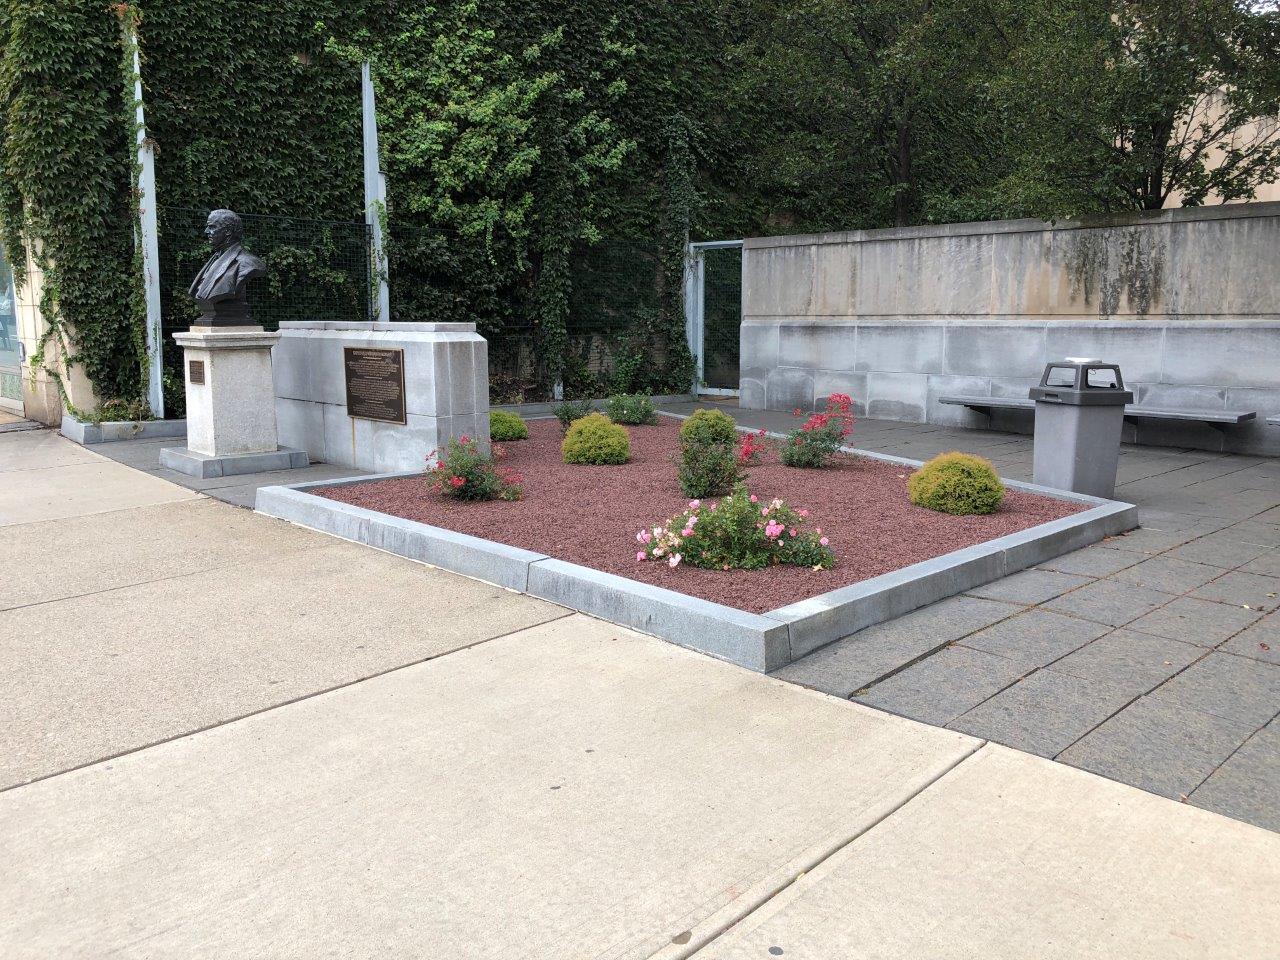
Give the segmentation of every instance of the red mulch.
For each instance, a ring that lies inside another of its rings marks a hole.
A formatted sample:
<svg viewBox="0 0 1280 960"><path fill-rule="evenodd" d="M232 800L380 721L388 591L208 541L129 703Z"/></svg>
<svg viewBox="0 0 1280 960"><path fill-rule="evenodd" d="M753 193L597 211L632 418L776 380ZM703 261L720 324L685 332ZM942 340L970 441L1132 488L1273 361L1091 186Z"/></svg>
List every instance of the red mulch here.
<svg viewBox="0 0 1280 960"><path fill-rule="evenodd" d="M807 470L784 467L773 458L749 471L748 485L763 501L780 496L793 506L810 509L810 523L824 528L838 559L835 569L818 571L782 566L756 571L715 571L636 560L636 531L664 521L688 505L676 482L674 457L679 423L665 418L656 426L630 427L632 462L621 466L569 466L561 462L559 424L553 420L531 421L529 440L503 444L503 464L524 475L524 498L517 502L460 502L431 493L423 479L407 478L319 489L316 493L340 501L519 547L752 612L759 613L1079 511L1078 505L1009 490L1000 511L988 516L954 517L911 505L907 495L906 468L869 459L842 455L831 469Z"/></svg>

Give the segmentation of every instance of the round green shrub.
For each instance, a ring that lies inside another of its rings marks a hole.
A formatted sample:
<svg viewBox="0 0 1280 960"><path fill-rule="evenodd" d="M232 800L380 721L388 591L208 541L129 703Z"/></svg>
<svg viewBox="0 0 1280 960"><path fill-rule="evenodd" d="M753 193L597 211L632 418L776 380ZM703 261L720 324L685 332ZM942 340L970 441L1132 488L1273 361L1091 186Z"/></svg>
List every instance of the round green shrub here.
<svg viewBox="0 0 1280 960"><path fill-rule="evenodd" d="M993 466L983 458L958 452L940 454L927 462L908 479L908 491L912 503L930 509L955 515L991 514L1000 506L1005 494L1005 489Z"/></svg>
<svg viewBox="0 0 1280 960"><path fill-rule="evenodd" d="M680 440L686 446L720 444L736 444L738 439L736 424L732 417L720 410L702 409L697 411L682 423L680 430Z"/></svg>
<svg viewBox="0 0 1280 960"><path fill-rule="evenodd" d="M629 436L625 428L615 424L604 414L594 413L573 421L562 443L563 462L570 464L613 465L626 463L630 457L630 445Z"/></svg>
<svg viewBox="0 0 1280 960"><path fill-rule="evenodd" d="M494 441L506 442L527 439L529 435L526 423L515 413L504 411L490 411L490 438Z"/></svg>

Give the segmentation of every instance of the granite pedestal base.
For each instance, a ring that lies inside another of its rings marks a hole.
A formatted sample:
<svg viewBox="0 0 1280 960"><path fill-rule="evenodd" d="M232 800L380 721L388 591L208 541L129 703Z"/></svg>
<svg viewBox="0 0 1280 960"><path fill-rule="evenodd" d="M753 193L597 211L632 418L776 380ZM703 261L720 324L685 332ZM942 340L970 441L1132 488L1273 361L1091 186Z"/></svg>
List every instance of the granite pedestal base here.
<svg viewBox="0 0 1280 960"><path fill-rule="evenodd" d="M194 328L174 335L175 341L183 347L186 379L187 448L163 448L160 453L161 466L202 479L305 467L310 462L305 451L278 445L273 389L271 350L281 335L255 327Z"/></svg>
<svg viewBox="0 0 1280 960"><path fill-rule="evenodd" d="M185 448L163 448L160 452L160 466L200 479L210 479L229 476L303 468L309 465L309 459L305 451L281 447L274 451L233 455L213 456L192 451Z"/></svg>

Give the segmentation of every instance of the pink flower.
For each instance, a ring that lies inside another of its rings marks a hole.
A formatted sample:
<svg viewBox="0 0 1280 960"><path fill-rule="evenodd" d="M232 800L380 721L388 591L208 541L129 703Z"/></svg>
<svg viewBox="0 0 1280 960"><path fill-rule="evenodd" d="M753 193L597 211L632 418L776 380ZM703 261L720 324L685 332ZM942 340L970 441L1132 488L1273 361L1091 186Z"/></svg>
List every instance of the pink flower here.
<svg viewBox="0 0 1280 960"><path fill-rule="evenodd" d="M749 501L754 504L758 502L758 498L755 494L749 496Z"/></svg>
<svg viewBox="0 0 1280 960"><path fill-rule="evenodd" d="M678 566L682 559L681 555L677 553L670 556L668 563L669 567L674 568Z"/></svg>
<svg viewBox="0 0 1280 960"><path fill-rule="evenodd" d="M645 560L647 555L642 551L638 551L636 555L636 561L641 562Z"/></svg>
<svg viewBox="0 0 1280 960"><path fill-rule="evenodd" d="M789 532L790 536L794 537L797 536L797 531L795 527L791 528Z"/></svg>
<svg viewBox="0 0 1280 960"><path fill-rule="evenodd" d="M637 541L643 544L647 544L651 542L652 538L652 534L647 530L639 531L636 536Z"/></svg>
<svg viewBox="0 0 1280 960"><path fill-rule="evenodd" d="M459 439L460 444L468 444L472 442L472 438L467 435L462 435Z"/></svg>
<svg viewBox="0 0 1280 960"><path fill-rule="evenodd" d="M690 500L688 505L690 510L697 510L700 506L700 502L697 498L692 500Z"/></svg>
<svg viewBox="0 0 1280 960"><path fill-rule="evenodd" d="M694 532L691 527L686 526L682 531L681 534L684 537L690 537Z"/></svg>
<svg viewBox="0 0 1280 960"><path fill-rule="evenodd" d="M798 515L802 518L807 518L809 515L809 511L806 509L802 509L798 511Z"/></svg>
<svg viewBox="0 0 1280 960"><path fill-rule="evenodd" d="M819 542L821 546L825 547L829 545L829 540L826 536L820 538Z"/></svg>
<svg viewBox="0 0 1280 960"><path fill-rule="evenodd" d="M761 511L761 516L768 516L769 510L768 508L762 508Z"/></svg>

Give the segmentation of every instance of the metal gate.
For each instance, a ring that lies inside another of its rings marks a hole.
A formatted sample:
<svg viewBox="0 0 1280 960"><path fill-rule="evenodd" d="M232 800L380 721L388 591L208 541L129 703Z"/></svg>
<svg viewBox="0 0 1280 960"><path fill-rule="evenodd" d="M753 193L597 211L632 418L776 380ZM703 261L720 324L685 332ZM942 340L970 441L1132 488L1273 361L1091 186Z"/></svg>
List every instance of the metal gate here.
<svg viewBox="0 0 1280 960"><path fill-rule="evenodd" d="M689 348L696 361L696 393L716 395L737 395L739 386L742 277L742 240L689 243L687 251L685 293L686 328Z"/></svg>

